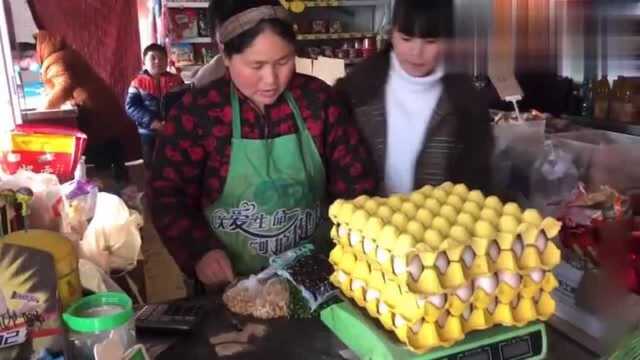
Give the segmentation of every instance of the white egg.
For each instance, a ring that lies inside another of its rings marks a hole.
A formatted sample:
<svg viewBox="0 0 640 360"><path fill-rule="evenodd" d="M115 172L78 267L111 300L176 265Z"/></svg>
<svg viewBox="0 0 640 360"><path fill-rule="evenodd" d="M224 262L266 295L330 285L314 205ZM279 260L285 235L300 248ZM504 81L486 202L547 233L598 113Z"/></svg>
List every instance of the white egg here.
<svg viewBox="0 0 640 360"><path fill-rule="evenodd" d="M435 263L436 266L443 275L446 271L449 265L449 261L446 255L446 254L441 252L436 258Z"/></svg>
<svg viewBox="0 0 640 360"><path fill-rule="evenodd" d="M471 297L473 292L471 284L469 282L469 284L459 287L455 292L456 296L458 296L458 298L464 302L468 301Z"/></svg>
<svg viewBox="0 0 640 360"><path fill-rule="evenodd" d="M438 325L442 328L444 327L449 316L447 311L444 311L437 320Z"/></svg>
<svg viewBox="0 0 640 360"><path fill-rule="evenodd" d="M367 255L371 254L371 253L375 252L376 249L376 245L374 241L370 238L365 238L363 242L363 252Z"/></svg>
<svg viewBox="0 0 640 360"><path fill-rule="evenodd" d="M512 249L516 256L517 257L519 258L523 252L524 244L521 238L519 237L517 238L516 238L512 244Z"/></svg>
<svg viewBox="0 0 640 360"><path fill-rule="evenodd" d="M380 302L378 306L378 310L381 315L384 315L388 313L389 312L389 308L388 307L384 302Z"/></svg>
<svg viewBox="0 0 640 360"><path fill-rule="evenodd" d="M397 313L394 317L394 324L396 327L400 327L406 325L407 323L407 321L399 315Z"/></svg>
<svg viewBox="0 0 640 360"><path fill-rule="evenodd" d="M514 289L519 287L521 282L521 277L519 274L509 271L500 271L498 274L498 279L500 282L504 282L511 286Z"/></svg>
<svg viewBox="0 0 640 360"><path fill-rule="evenodd" d="M427 299L427 297L423 295L416 295L416 302L418 306L418 307L422 308L426 303Z"/></svg>
<svg viewBox="0 0 640 360"><path fill-rule="evenodd" d="M462 314L462 316L464 320L468 320L471 314L471 307L469 306L467 306L464 310Z"/></svg>
<svg viewBox="0 0 640 360"><path fill-rule="evenodd" d="M408 271L415 282L416 281L417 281L422 273L423 269L423 268L419 255L415 255L410 259L408 267Z"/></svg>
<svg viewBox="0 0 640 360"><path fill-rule="evenodd" d="M379 299L381 294L377 291L372 289L369 289L366 293L365 298L367 302L370 301Z"/></svg>
<svg viewBox="0 0 640 360"><path fill-rule="evenodd" d="M474 253L472 248L470 247L466 247L462 254L462 257L463 261L467 267L470 267L473 262L475 258L475 253Z"/></svg>
<svg viewBox="0 0 640 360"><path fill-rule="evenodd" d="M391 256L389 251L381 247L377 249L376 254L377 260L381 263L385 263L390 259L390 255Z"/></svg>
<svg viewBox="0 0 640 360"><path fill-rule="evenodd" d="M500 249L496 242L492 242L488 247L488 253L490 258L494 261L496 261L498 258L499 257Z"/></svg>
<svg viewBox="0 0 640 360"><path fill-rule="evenodd" d="M423 323L422 319L420 319L417 321L410 327L413 333L416 334L422 329Z"/></svg>
<svg viewBox="0 0 640 360"><path fill-rule="evenodd" d="M403 257L394 257L393 260L393 270L395 274L399 276L404 274L407 272L406 259Z"/></svg>
<svg viewBox="0 0 640 360"><path fill-rule="evenodd" d="M541 253L542 252L544 251L547 245L548 241L548 239L543 232L540 232L540 233L537 238L535 244Z"/></svg>
<svg viewBox="0 0 640 360"><path fill-rule="evenodd" d="M498 280L496 279L495 275L488 275L484 276L477 277L474 281L474 288L480 288L484 290L487 294L491 295L495 293L498 284Z"/></svg>
<svg viewBox="0 0 640 360"><path fill-rule="evenodd" d="M349 230L346 226L342 225L338 228L338 235L341 237L347 237L349 234Z"/></svg>
<svg viewBox="0 0 640 360"><path fill-rule="evenodd" d="M535 269L537 270L532 270L529 275L532 280L536 283L540 283L543 280L544 276L544 271L540 269Z"/></svg>
<svg viewBox="0 0 640 360"><path fill-rule="evenodd" d="M366 286L366 284L364 281L357 279L353 279L351 283L351 286L352 290L357 290Z"/></svg>
<svg viewBox="0 0 640 360"><path fill-rule="evenodd" d="M353 246L357 246L362 240L362 236L359 231L355 230L353 230L350 235L349 237L350 241L350 244Z"/></svg>
<svg viewBox="0 0 640 360"><path fill-rule="evenodd" d="M438 294L434 295L428 296L426 300L438 308L443 308L446 302L446 295L442 294Z"/></svg>
<svg viewBox="0 0 640 360"><path fill-rule="evenodd" d="M339 270L337 275L338 281L342 283L348 279L348 275L344 272L340 270Z"/></svg>

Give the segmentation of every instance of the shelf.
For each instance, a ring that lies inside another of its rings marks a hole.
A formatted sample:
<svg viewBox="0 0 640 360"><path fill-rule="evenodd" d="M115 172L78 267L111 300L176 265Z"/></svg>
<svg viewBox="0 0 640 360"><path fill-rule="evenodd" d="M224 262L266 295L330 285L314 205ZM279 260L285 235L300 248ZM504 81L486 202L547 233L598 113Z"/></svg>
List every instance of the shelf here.
<svg viewBox="0 0 640 360"><path fill-rule="evenodd" d="M377 34L370 32L354 32L352 33L345 33L323 34L298 34L297 37L298 40L322 40L343 39L353 39L369 37L375 37Z"/></svg>
<svg viewBox="0 0 640 360"><path fill-rule="evenodd" d="M197 37L195 38L188 38L177 40L178 43L202 43L207 44L211 43L211 38L207 37Z"/></svg>
<svg viewBox="0 0 640 360"><path fill-rule="evenodd" d="M208 2L197 2L194 1L190 2L167 2L167 4L166 4L168 8L208 8Z"/></svg>
<svg viewBox="0 0 640 360"><path fill-rule="evenodd" d="M383 4L383 2L379 0L364 0L360 1L356 0L345 0L341 1L304 1L305 7L345 7L368 6L377 6Z"/></svg>

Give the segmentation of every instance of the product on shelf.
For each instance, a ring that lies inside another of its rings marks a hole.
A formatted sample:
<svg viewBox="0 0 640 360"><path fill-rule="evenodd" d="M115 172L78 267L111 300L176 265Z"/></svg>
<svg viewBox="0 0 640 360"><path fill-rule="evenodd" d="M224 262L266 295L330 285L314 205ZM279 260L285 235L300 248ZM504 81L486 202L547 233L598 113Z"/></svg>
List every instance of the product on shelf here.
<svg viewBox="0 0 640 360"><path fill-rule="evenodd" d="M208 37L211 35L210 30L209 22L207 16L207 12L202 10L198 12L198 32L200 37Z"/></svg>
<svg viewBox="0 0 640 360"><path fill-rule="evenodd" d="M171 46L171 58L176 66L181 67L179 66L184 66L191 65L195 64L195 57L194 50L192 44L175 44Z"/></svg>
<svg viewBox="0 0 640 360"><path fill-rule="evenodd" d="M333 20L329 26L329 33L343 33L344 31L343 23L339 20Z"/></svg>
<svg viewBox="0 0 640 360"><path fill-rule="evenodd" d="M386 329L394 332L398 339L416 352L424 352L438 346L449 346L464 338L466 333L491 327L495 325L522 326L532 321L548 319L555 312L555 303L550 294L558 284L551 271L560 261L560 251L553 241L560 231L561 223L551 218L544 218L534 209L523 210L515 203L504 203L496 196L486 196L478 190L470 190L463 184L445 183L437 187L427 186L410 194L398 194L385 198L362 196L352 201L338 200L329 208L329 216L334 224L331 236L336 245L329 258L335 270L331 277L332 283L357 304L362 307Z"/></svg>
<svg viewBox="0 0 640 360"><path fill-rule="evenodd" d="M171 26L171 34L174 39L185 39L198 37L198 11L195 9L174 9L170 12Z"/></svg>
<svg viewBox="0 0 640 360"><path fill-rule="evenodd" d="M311 27L312 33L323 34L328 32L328 23L326 20L316 19L311 22Z"/></svg>

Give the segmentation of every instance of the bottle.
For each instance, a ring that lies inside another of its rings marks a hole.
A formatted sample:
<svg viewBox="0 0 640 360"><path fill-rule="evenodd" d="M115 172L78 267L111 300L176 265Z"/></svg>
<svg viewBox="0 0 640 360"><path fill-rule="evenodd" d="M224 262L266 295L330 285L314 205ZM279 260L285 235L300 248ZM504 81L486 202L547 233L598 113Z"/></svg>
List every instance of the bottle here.
<svg viewBox="0 0 640 360"><path fill-rule="evenodd" d="M85 158L83 155L78 163L76 168L74 172L74 180L78 181L79 180L85 180L87 179L86 174L86 167Z"/></svg>

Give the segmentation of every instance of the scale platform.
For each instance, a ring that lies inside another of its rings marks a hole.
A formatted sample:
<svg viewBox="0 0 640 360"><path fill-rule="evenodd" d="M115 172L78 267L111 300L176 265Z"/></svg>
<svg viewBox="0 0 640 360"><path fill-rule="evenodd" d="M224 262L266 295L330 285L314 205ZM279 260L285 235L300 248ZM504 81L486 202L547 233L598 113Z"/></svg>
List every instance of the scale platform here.
<svg viewBox="0 0 640 360"><path fill-rule="evenodd" d="M487 330L472 332L461 342L449 348L439 348L424 354L417 354L411 351L394 339L392 334L386 331L358 308L345 300L324 310L321 314L321 319L335 334L346 345L363 360L501 360L545 359L547 351L547 337L544 323L537 322L523 327L496 327Z"/></svg>

